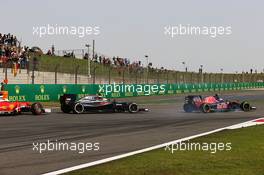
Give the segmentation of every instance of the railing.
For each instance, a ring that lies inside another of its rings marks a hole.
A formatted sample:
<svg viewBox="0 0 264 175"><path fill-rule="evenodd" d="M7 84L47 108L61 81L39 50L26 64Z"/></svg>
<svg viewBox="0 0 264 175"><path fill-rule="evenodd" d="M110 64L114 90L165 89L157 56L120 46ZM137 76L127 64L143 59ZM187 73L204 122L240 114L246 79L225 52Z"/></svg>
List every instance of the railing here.
<svg viewBox="0 0 264 175"><path fill-rule="evenodd" d="M192 83L232 83L255 82L264 82L264 73L243 73L237 74L213 73L203 72L205 73L175 71L162 69L146 68L138 66L121 66L105 64L82 59L67 58L61 57L44 56L40 57L33 57L17 70L14 70L14 66L12 63L2 64L4 77L11 79L14 77L14 71L17 71L17 77L19 78L22 69L26 70L29 81L27 82L20 82L21 84L26 83L30 84L34 83L51 84L64 84L67 82L61 80L67 79L71 76L71 80L66 83L68 84L83 84L87 83L91 84L102 83L106 83L110 84L114 82L116 83L135 84L153 84Z"/></svg>
<svg viewBox="0 0 264 175"><path fill-rule="evenodd" d="M43 57L38 59L39 61L37 67L36 65L38 71L43 71L54 72L56 75L58 72L71 74L76 75L73 77L85 76L89 79L88 83L95 83L97 79L103 78L106 79L109 84L113 82L120 83L185 83L203 83L208 82L212 83L237 82L264 82L264 73L247 73L235 74L215 73L182 72L162 69L146 68L138 66L123 66L104 64L87 60L79 59L56 57L47 57ZM75 81L77 84L82 82ZM54 74L54 78L56 77Z"/></svg>

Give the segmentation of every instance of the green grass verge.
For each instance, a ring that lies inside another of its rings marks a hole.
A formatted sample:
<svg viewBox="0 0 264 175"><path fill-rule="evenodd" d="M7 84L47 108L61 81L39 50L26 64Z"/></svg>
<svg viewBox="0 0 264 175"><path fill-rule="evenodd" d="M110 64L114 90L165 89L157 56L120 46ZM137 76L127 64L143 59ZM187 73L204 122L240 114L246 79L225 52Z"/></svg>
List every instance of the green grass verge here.
<svg viewBox="0 0 264 175"><path fill-rule="evenodd" d="M88 69L88 64L87 60L71 58L62 57L58 56L54 56L42 55L43 56L36 58L39 60L38 61L37 69L40 71L55 72L57 66L57 70L58 72L74 74L77 66L79 67L78 70L78 74L88 75L87 74L88 72L87 67ZM108 71L109 71L108 67L92 62L91 63L91 74L95 66L97 75L108 75ZM114 71L112 72L111 72L114 76L118 72Z"/></svg>
<svg viewBox="0 0 264 175"><path fill-rule="evenodd" d="M178 151L173 154L163 149L156 150L104 164L68 173L66 175L142 175L174 175L172 174L190 175L194 174L209 175L213 174L216 175L230 174L235 175L264 175L264 168L263 164L264 160L264 126L256 126L252 127L233 130L228 130L217 133L192 140L192 142L199 143L218 143L223 142L225 143L232 142L232 151L220 151L213 154L208 151Z"/></svg>
<svg viewBox="0 0 264 175"><path fill-rule="evenodd" d="M88 64L87 60L64 57L58 56L53 56L43 55L37 58L38 61L37 70L41 71L50 72L55 72L56 69L58 71L57 72L74 74L76 70L77 66L78 68L78 74L85 75L89 74L88 73ZM109 67L111 66L96 63L92 61L91 60L90 65L91 69L90 70L92 76L95 72L96 77L103 77L107 79L109 76L109 70L111 78L118 78L122 79L123 75L123 69L119 68ZM145 77L146 77L147 70L145 69L140 73L141 72L136 73L135 71L130 71L127 67L124 72L124 76L125 80L129 79L135 81L136 77L137 77L138 81L139 81ZM155 79L157 75L157 73L150 73L149 76L150 79ZM160 76L161 80L162 80L166 79L165 74ZM169 75L169 79L173 79L173 77ZM32 64L30 67L31 67L32 70Z"/></svg>
<svg viewBox="0 0 264 175"><path fill-rule="evenodd" d="M142 83L148 76L148 79L156 82L165 83L169 82L170 83L174 83L175 81L180 82L184 79L188 82L200 82L201 76L198 72L185 72L175 71L171 70L167 71L156 69L149 69L149 72L145 67L143 70L139 71L134 70L132 71L126 68L124 72L124 76L125 82L134 82ZM87 60L81 59L69 58L58 56L53 56L43 55L37 58L38 61L37 70L47 72L55 72L57 66L57 71L63 73L67 73L74 74L77 66L78 66L78 74L87 75L88 73L88 64ZM103 77L108 80L109 74L109 66L102 65L97 63L91 62L91 75L94 75L94 69L96 77ZM221 82L222 74L216 73L204 73L204 82ZM111 79L116 78L123 79L123 68L113 68L113 66L110 70ZM234 74L224 74L225 82L234 82L234 79L241 80L241 76ZM252 78L247 77L245 80L247 81ZM32 65L31 63L30 67L32 70ZM31 59L32 64L32 58Z"/></svg>

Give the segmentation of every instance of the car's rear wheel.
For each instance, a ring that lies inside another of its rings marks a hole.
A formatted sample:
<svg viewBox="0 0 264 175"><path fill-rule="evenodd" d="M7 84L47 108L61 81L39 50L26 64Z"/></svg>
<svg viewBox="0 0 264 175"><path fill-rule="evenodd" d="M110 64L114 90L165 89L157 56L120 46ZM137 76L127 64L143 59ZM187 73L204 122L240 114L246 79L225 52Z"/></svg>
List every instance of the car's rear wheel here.
<svg viewBox="0 0 264 175"><path fill-rule="evenodd" d="M128 107L128 111L131 113L137 113L139 110L138 105L135 103L130 103Z"/></svg>
<svg viewBox="0 0 264 175"><path fill-rule="evenodd" d="M32 114L37 115L41 115L43 112L43 108L42 104L37 102L38 103L33 103L31 106L31 110Z"/></svg>
<svg viewBox="0 0 264 175"><path fill-rule="evenodd" d="M194 111L194 109L192 105L190 104L184 104L183 108L185 112L189 113Z"/></svg>
<svg viewBox="0 0 264 175"><path fill-rule="evenodd" d="M249 103L245 101L241 103L241 106L240 106L243 111L247 112L251 110L251 107Z"/></svg>
<svg viewBox="0 0 264 175"><path fill-rule="evenodd" d="M210 113L211 111L211 107L207 104L203 104L201 107L201 111L204 113Z"/></svg>
<svg viewBox="0 0 264 175"><path fill-rule="evenodd" d="M84 112L84 106L80 103L76 103L74 107L74 113L80 114Z"/></svg>

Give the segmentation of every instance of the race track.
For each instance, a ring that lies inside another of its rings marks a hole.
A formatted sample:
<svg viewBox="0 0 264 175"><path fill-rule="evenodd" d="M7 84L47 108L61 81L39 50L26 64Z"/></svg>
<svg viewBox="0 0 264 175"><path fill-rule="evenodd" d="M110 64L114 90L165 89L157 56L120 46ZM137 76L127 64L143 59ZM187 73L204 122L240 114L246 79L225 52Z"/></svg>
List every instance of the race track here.
<svg viewBox="0 0 264 175"><path fill-rule="evenodd" d="M152 98L159 100L173 99L176 102L169 104L155 104L148 106L151 111L147 113L131 114L126 113L108 114L84 114L80 115L68 114L64 114L59 112L41 116L26 115L13 117L0 117L0 175L24 174L28 175L35 174L39 174L93 161L136 150L204 132L261 117L263 117L264 109L262 106L264 99L263 91L248 91L238 93L233 96L229 94L224 96L231 98L254 100L255 104L258 108L255 112L246 112L210 113L212 114L195 113L187 114L182 111L183 96L164 97ZM53 151L41 153L32 150L32 143L42 141L46 143L47 139L65 142L100 142L100 150L88 152L81 154L71 151Z"/></svg>

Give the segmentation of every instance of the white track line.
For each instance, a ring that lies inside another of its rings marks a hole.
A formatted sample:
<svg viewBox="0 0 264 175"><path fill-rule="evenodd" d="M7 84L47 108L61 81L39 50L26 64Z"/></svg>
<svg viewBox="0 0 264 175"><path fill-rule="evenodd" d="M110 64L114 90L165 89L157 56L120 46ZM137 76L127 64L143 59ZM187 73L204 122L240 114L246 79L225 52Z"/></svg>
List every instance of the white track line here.
<svg viewBox="0 0 264 175"><path fill-rule="evenodd" d="M134 155L162 148L167 146L170 145L185 141L199 137L207 135L228 129L240 128L244 127L251 126L254 124L251 123L255 123L254 126L255 125L259 124L253 121L257 120L259 119L255 119L249 121L233 125L217 129L207 132L191 136L176 140L165 143L158 145L135 151L130 152L123 154L107 158L95 161L88 163L83 164L67 168L51 172L43 174L44 175L56 175L65 173L81 169L97 165L120 159ZM264 119L264 118L258 118L260 119Z"/></svg>

